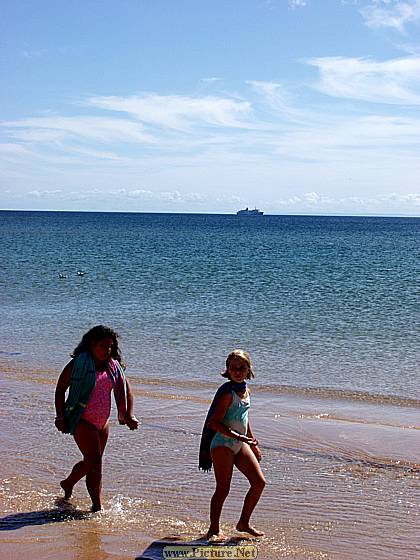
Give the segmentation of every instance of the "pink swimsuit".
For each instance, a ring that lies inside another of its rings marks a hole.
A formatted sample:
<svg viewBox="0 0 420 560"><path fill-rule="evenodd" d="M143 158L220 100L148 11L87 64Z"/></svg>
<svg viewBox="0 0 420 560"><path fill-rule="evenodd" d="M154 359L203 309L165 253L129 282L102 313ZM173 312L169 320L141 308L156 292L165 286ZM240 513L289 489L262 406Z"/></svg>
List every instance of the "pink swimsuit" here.
<svg viewBox="0 0 420 560"><path fill-rule="evenodd" d="M81 419L88 421L99 430L103 429L110 416L111 406L111 393L113 386L110 376L105 369L104 371L96 371L96 383Z"/></svg>

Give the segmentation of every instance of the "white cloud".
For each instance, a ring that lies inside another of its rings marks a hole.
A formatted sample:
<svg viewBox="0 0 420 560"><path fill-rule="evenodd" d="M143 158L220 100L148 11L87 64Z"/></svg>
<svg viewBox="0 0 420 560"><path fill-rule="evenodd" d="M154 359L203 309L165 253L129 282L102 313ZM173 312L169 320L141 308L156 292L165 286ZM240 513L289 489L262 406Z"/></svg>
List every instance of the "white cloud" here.
<svg viewBox="0 0 420 560"><path fill-rule="evenodd" d="M319 192L311 191L313 192L305 192L298 196L292 196L287 198L275 200L275 206L285 207L291 209L301 206L308 208L313 208L320 207L327 208L329 204L334 204L335 201L331 197Z"/></svg>
<svg viewBox="0 0 420 560"><path fill-rule="evenodd" d="M57 47L41 49L27 49L23 51L23 57L27 59L34 59L41 58L49 56L63 56L71 54L76 54L80 52L80 47L69 47L64 46L62 47Z"/></svg>
<svg viewBox="0 0 420 560"><path fill-rule="evenodd" d="M319 203L322 198L317 192L308 192L310 193L305 193L304 197L308 203L309 202L315 204Z"/></svg>
<svg viewBox="0 0 420 560"><path fill-rule="evenodd" d="M115 195L126 197L130 199L139 199L148 200L152 199L155 195L153 191L145 189L138 189L130 190L123 188L116 191Z"/></svg>
<svg viewBox="0 0 420 560"><path fill-rule="evenodd" d="M234 208L246 203L246 198L226 194L222 195L176 190L155 191L144 189L133 189L123 188L104 191L97 188L86 188L82 191L66 191L62 189L35 189L28 192L23 196L41 201L48 201L58 203L62 201L72 201L76 202L91 201L97 204L104 196L115 204L117 200L123 204L162 204L181 208L187 204L200 209L211 207L218 204L222 207ZM292 212L301 211L324 213L353 211L368 212L392 212L399 207L407 209L411 207L420 209L420 193L379 193L375 196L333 196L317 191L310 191L299 194L277 199L270 202L263 199L264 208L273 211L288 211ZM15 193L10 193L10 198L21 199L22 195Z"/></svg>
<svg viewBox="0 0 420 560"><path fill-rule="evenodd" d="M53 190L46 190L42 191L38 190L33 190L28 192L27 195L31 197L40 198L48 198L55 197L62 198L63 192L61 189L57 189Z"/></svg>
<svg viewBox="0 0 420 560"><path fill-rule="evenodd" d="M145 94L131 97L102 96L92 97L87 101L90 106L116 112L126 113L142 122L165 128L183 131L188 130L193 126L210 126L240 128L248 128L249 124L242 119L248 118L251 112L251 104L247 101L238 101L234 99L210 96L202 97L194 97L170 95Z"/></svg>
<svg viewBox="0 0 420 560"><path fill-rule="evenodd" d="M320 81L317 86L319 90L331 96L347 98L370 102L393 104L420 105L420 56L413 56L380 62L370 59L335 57L314 58L307 61L310 65L317 67L320 73Z"/></svg>
<svg viewBox="0 0 420 560"><path fill-rule="evenodd" d="M27 153L27 149L22 145L21 144L7 143L1 144L0 142L0 154L11 155L17 155L19 156Z"/></svg>
<svg viewBox="0 0 420 560"><path fill-rule="evenodd" d="M289 113L291 109L290 96L285 88L280 84L275 82L259 81L248 81L247 83L256 91L258 95L262 96L267 104L273 109L277 110L284 113Z"/></svg>
<svg viewBox="0 0 420 560"><path fill-rule="evenodd" d="M414 56L420 56L420 44L410 43L402 43L398 45L398 48L402 51Z"/></svg>
<svg viewBox="0 0 420 560"><path fill-rule="evenodd" d="M294 9L300 7L305 7L307 4L307 0L288 0L288 4L290 8Z"/></svg>
<svg viewBox="0 0 420 560"><path fill-rule="evenodd" d="M151 144L155 143L155 139L149 134L145 132L141 123L122 119L87 116L81 116L67 117L58 116L54 117L39 117L14 121L3 122L1 126L13 131L13 136L29 142L51 142L61 140L69 136L104 142L114 141L133 142Z"/></svg>
<svg viewBox="0 0 420 560"><path fill-rule="evenodd" d="M364 7L360 11L367 25L372 28L380 28L387 27L395 29L400 32L404 32L407 24L420 21L420 0L403 1L397 0L376 0L369 5Z"/></svg>
<svg viewBox="0 0 420 560"><path fill-rule="evenodd" d="M158 202L183 204L184 203L205 203L208 199L213 198L206 194L195 192L182 192L179 190L167 191L155 191L144 189L132 189L124 188L103 190L95 188L86 188L81 191L67 191L64 189L35 189L28 192L24 195L37 199L62 201L63 200L98 200L106 196L106 198L113 201L119 200L123 201ZM21 198L21 194L8 192L8 194L15 198Z"/></svg>
<svg viewBox="0 0 420 560"><path fill-rule="evenodd" d="M381 158L386 153L393 153L416 154L420 149L420 119L396 117L371 116L365 117L332 118L326 115L320 115L320 122L311 124L305 128L286 132L273 140L273 148L284 157L299 157L309 161L328 162L335 158L344 157L349 160L363 154L368 158Z"/></svg>
<svg viewBox="0 0 420 560"><path fill-rule="evenodd" d="M273 118L273 113L275 113L275 119L278 123L279 118L283 123L293 123L296 125L302 125L309 122L313 119L314 114L309 108L296 106L296 101L290 92L281 84L275 82L259 81L247 81L246 83L251 86L257 95L256 105L259 105L259 108L265 111L269 110L272 113L268 116L269 120ZM255 128L264 128L261 122Z"/></svg>
<svg viewBox="0 0 420 560"><path fill-rule="evenodd" d="M385 193L374 196L351 196L337 197L327 196L322 193L314 192L308 192L298 196L275 200L273 204L273 208L280 212L288 211L293 212L299 211L301 212L332 213L381 213L388 214L398 213L398 209L407 211L411 208L420 208L420 194L412 193L405 194L397 193Z"/></svg>
<svg viewBox="0 0 420 560"><path fill-rule="evenodd" d="M209 78L202 78L198 81L203 84L208 85L219 83L222 81L222 78L216 77L211 77Z"/></svg>
<svg viewBox="0 0 420 560"><path fill-rule="evenodd" d="M79 147L67 147L65 151L78 154L90 159L92 158L100 160L109 160L115 162L120 162L124 164L127 160L123 158L112 152Z"/></svg>

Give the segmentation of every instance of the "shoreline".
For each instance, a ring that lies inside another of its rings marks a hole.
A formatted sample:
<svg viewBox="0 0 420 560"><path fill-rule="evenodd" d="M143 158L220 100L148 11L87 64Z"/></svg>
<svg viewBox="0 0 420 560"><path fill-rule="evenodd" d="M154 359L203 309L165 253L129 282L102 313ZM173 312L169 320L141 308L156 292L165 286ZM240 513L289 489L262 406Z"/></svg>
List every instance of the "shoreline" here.
<svg viewBox="0 0 420 560"><path fill-rule="evenodd" d="M261 383L258 379L251 381L250 386L255 392L276 394L280 397L286 396L298 400L308 401L316 400L363 403L369 403L373 405L384 405L420 408L420 398L399 394L374 392L348 388L341 388L329 386L312 386L281 384L273 384ZM7 358L5 352L0 352L0 372L9 375L13 378L20 377L22 380L54 385L64 364L46 367L35 366L15 358L20 354L11 352ZM216 375L209 380L205 380L195 377L184 379L176 379L176 387L180 389L179 394L183 392L195 394L200 392L212 394L223 382L223 378ZM171 374L156 376L146 376L129 367L127 371L130 381L134 384L160 388L161 392L173 388L174 380ZM147 388L142 390L147 393Z"/></svg>

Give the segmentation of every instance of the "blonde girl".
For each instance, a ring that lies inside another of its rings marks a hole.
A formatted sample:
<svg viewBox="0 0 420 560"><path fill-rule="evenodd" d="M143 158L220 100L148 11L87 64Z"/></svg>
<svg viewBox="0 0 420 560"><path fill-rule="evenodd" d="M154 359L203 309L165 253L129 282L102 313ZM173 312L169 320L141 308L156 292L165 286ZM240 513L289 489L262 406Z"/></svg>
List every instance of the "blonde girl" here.
<svg viewBox="0 0 420 560"><path fill-rule="evenodd" d="M265 479L260 467L261 455L257 440L253 435L248 418L250 403L250 393L246 381L254 377L250 355L246 351L238 349L230 353L226 360L226 370L222 375L230 380L220 387L216 393L209 411L204 428L200 449L200 468L207 471L213 465L216 482L216 488L211 500L210 509L210 526L206 536L211 539L220 537L220 518L222 509L229 492L234 466L248 479L250 486L245 498L240 518L236 526L237 531L246 532L254 536L261 536L265 534L250 524L250 518L259 500L265 486Z"/></svg>

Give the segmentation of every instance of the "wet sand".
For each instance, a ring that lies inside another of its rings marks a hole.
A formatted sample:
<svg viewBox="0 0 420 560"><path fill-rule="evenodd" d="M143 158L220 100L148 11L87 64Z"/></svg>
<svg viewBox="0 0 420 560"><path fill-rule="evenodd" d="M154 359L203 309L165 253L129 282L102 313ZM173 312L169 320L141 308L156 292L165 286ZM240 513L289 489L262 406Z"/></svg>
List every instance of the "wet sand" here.
<svg viewBox="0 0 420 560"><path fill-rule="evenodd" d="M24 372L4 367L0 380L1 408L0 555L2 559L29 558L85 560L110 559L161 558L163 549L169 543L200 543L207 527L209 501L214 487L214 475L198 472L197 465L199 436L213 388L185 383L172 388L170 383L157 380L153 383L131 377L136 395L136 411L142 423L138 433L117 425L114 412L104 466L104 512L88 514L89 501L83 480L79 483L69 504L62 503L59 482L80 457L71 437L60 434L54 428L53 394L55 381L53 372ZM419 409L415 403L390 404L357 400L298 395L265 390L254 386L251 415L253 429L262 444L264 471L269 483L254 515L253 522L267 533L265 538L244 542L257 546L260 560L276 558L358 560L363 557L378 560L414 559L418 553L420 446ZM247 487L245 481L235 473L231 492L222 514L224 533L232 540L242 536L234 529Z"/></svg>

